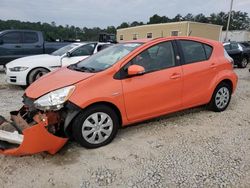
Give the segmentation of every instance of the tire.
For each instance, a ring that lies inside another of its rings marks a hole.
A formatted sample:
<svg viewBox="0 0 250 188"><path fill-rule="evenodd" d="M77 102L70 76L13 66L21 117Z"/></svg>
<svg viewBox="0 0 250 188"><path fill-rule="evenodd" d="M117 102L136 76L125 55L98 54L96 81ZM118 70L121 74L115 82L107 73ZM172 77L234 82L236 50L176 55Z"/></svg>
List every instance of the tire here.
<svg viewBox="0 0 250 188"><path fill-rule="evenodd" d="M76 141L82 146L86 148L97 148L108 144L113 140L117 133L119 125L119 121L118 117L116 113L113 109L108 106L104 105L97 105L88 108L79 114L74 121L72 126L73 130L73 136ZM101 124L97 124L103 121L105 123Z"/></svg>
<svg viewBox="0 0 250 188"><path fill-rule="evenodd" d="M216 88L213 94L210 102L208 106L210 110L217 112L221 112L225 110L228 106L231 100L232 89L227 83L221 82Z"/></svg>
<svg viewBox="0 0 250 188"><path fill-rule="evenodd" d="M29 85L31 84L39 78L44 75L50 72L48 71L50 70L48 70L44 68L37 68L33 70L29 73L27 80L27 84Z"/></svg>
<svg viewBox="0 0 250 188"><path fill-rule="evenodd" d="M247 64L249 63L249 59L247 57L243 57L241 61L240 63L239 61L238 67L241 68L246 68Z"/></svg>

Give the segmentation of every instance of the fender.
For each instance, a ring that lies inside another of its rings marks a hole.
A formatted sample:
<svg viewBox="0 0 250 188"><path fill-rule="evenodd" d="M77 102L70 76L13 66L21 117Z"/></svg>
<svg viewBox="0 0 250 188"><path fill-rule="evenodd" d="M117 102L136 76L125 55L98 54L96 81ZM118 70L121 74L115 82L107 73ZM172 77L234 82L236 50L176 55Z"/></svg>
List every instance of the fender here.
<svg viewBox="0 0 250 188"><path fill-rule="evenodd" d="M217 86L224 80L230 80L232 84L232 93L236 92L235 91L238 80L238 76L231 70L224 69L226 70L222 70L218 72L218 73L211 82L211 83L208 94L209 94L207 102L209 102L210 101L214 91Z"/></svg>

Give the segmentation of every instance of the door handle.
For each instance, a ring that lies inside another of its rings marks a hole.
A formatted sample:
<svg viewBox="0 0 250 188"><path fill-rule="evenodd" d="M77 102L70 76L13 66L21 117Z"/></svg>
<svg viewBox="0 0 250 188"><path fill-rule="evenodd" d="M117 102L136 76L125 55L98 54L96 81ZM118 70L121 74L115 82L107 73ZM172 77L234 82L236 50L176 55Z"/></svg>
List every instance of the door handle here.
<svg viewBox="0 0 250 188"><path fill-rule="evenodd" d="M42 46L40 45L35 45L36 48L40 48Z"/></svg>
<svg viewBox="0 0 250 188"><path fill-rule="evenodd" d="M171 79L177 79L181 77L181 74L177 73L175 73L171 75L170 78Z"/></svg>
<svg viewBox="0 0 250 188"><path fill-rule="evenodd" d="M22 47L18 45L14 46L17 48L21 48Z"/></svg>

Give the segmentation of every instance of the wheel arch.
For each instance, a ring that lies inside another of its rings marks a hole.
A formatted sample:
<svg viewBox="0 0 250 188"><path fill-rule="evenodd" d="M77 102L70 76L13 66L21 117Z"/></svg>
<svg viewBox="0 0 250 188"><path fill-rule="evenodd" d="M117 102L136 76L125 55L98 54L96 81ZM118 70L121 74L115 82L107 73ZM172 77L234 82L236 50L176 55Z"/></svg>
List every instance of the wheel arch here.
<svg viewBox="0 0 250 188"><path fill-rule="evenodd" d="M121 112L118 107L114 104L110 102L104 101L100 101L98 102L97 102L90 104L82 109L81 109L74 114L73 117L70 118L70 122L69 120L65 125L64 123L64 130L67 136L72 137L73 122L75 119L79 114L81 112L88 109L89 108L95 106L101 105L105 105L109 107L114 110L117 115L117 116L119 120L119 128L123 127L122 126L122 121L123 123Z"/></svg>
<svg viewBox="0 0 250 188"><path fill-rule="evenodd" d="M34 69L39 69L40 68L45 69L49 72L51 72L51 70L45 67L35 67L31 69L28 73L26 77L26 84L29 85L28 80L29 77L32 71L36 70Z"/></svg>

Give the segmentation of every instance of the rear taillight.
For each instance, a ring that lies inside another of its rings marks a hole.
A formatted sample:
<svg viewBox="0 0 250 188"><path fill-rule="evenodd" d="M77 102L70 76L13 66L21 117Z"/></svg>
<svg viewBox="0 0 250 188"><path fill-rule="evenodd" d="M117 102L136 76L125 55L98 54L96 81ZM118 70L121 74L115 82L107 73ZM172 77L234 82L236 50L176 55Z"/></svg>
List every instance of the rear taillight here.
<svg viewBox="0 0 250 188"><path fill-rule="evenodd" d="M224 50L224 54L225 58L229 61L229 64L230 62L233 68L234 66L234 60L230 57L225 49Z"/></svg>

